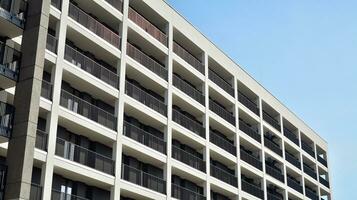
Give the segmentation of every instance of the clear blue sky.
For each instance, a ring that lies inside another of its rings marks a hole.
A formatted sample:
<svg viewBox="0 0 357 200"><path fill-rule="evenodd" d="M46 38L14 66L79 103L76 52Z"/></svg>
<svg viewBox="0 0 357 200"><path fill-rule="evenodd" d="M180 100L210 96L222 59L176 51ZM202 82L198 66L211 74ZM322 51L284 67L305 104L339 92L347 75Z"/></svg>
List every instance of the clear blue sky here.
<svg viewBox="0 0 357 200"><path fill-rule="evenodd" d="M257 80L324 138L326 139L329 145L329 155L332 178L333 196L335 200L357 199L357 91L357 0L351 0L220 0L168 0L169 3Z"/></svg>

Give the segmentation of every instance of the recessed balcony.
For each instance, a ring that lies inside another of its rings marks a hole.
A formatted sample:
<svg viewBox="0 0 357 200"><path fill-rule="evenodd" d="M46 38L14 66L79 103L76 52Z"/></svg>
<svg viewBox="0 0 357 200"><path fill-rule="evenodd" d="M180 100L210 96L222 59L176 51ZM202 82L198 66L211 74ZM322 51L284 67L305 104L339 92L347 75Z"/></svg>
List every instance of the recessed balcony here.
<svg viewBox="0 0 357 200"><path fill-rule="evenodd" d="M233 97L234 97L234 89L231 83L229 82L228 82L214 71L210 69L209 70L209 74L208 72L209 78L209 79L219 86L221 88L226 92L229 94Z"/></svg>
<svg viewBox="0 0 357 200"><path fill-rule="evenodd" d="M178 147L174 145L172 145L172 158L173 158L190 166L194 168L203 172L206 172L206 166L205 161L201 158L193 154Z"/></svg>
<svg viewBox="0 0 357 200"><path fill-rule="evenodd" d="M258 128L255 128L250 124L246 122L242 119L239 119L239 129L246 134L258 142L261 143L261 136L258 130L256 129Z"/></svg>
<svg viewBox="0 0 357 200"><path fill-rule="evenodd" d="M285 136L291 141L297 145L299 146L299 140L296 134L295 134L287 128L284 127L283 129L284 135Z"/></svg>
<svg viewBox="0 0 357 200"><path fill-rule="evenodd" d="M245 148L241 146L240 151L240 159L246 162L256 168L260 170L262 170L262 162L261 162L259 157L255 156L252 151Z"/></svg>
<svg viewBox="0 0 357 200"><path fill-rule="evenodd" d="M174 40L173 47L173 52L180 57L197 70L201 73L203 74L205 73L204 64L183 47L176 42Z"/></svg>
<svg viewBox="0 0 357 200"><path fill-rule="evenodd" d="M314 169L305 163L303 163L303 169L304 173L308 174L309 176L316 180L317 180L317 174L315 170L316 169Z"/></svg>
<svg viewBox="0 0 357 200"><path fill-rule="evenodd" d="M303 194L303 187L300 182L301 181L299 181L295 178L294 177L287 174L287 185L291 188L300 193Z"/></svg>
<svg viewBox="0 0 357 200"><path fill-rule="evenodd" d="M222 167L218 167L222 165L222 164L216 166L216 165L211 164L210 167L210 175L218 179L235 187L239 186L238 185L237 178L235 175L233 170L229 169L225 166L223 167L227 169L223 169Z"/></svg>
<svg viewBox="0 0 357 200"><path fill-rule="evenodd" d="M288 151L285 151L285 160L286 160L291 164L298 168L299 169L301 169L301 163L299 159L300 158L298 158L294 155Z"/></svg>
<svg viewBox="0 0 357 200"><path fill-rule="evenodd" d="M49 100L52 100L52 85L51 83L44 80L42 80L41 91L41 97L43 97Z"/></svg>
<svg viewBox="0 0 357 200"><path fill-rule="evenodd" d="M205 100L205 96L202 93L202 92L197 89L191 84L187 81L182 78L178 75L177 74L173 74L173 85L180 90L189 96L194 99L201 104L204 105Z"/></svg>
<svg viewBox="0 0 357 200"><path fill-rule="evenodd" d="M46 47L46 49L50 51L55 54L57 54L57 49L58 41L56 37L50 34L47 34Z"/></svg>
<svg viewBox="0 0 357 200"><path fill-rule="evenodd" d="M210 98L209 101L209 109L213 112L215 113L234 126L235 126L235 118L232 112L228 111L224 106L220 104L216 101Z"/></svg>
<svg viewBox="0 0 357 200"><path fill-rule="evenodd" d="M263 120L265 121L277 130L280 131L280 124L278 120L270 114L267 112L263 110Z"/></svg>
<svg viewBox="0 0 357 200"><path fill-rule="evenodd" d="M0 35L2 35L6 36L10 38L13 38L21 35L25 25L25 20L27 9L27 2L23 0L2 0L0 4Z"/></svg>
<svg viewBox="0 0 357 200"><path fill-rule="evenodd" d="M172 120L177 123L189 130L202 137L203 138L205 138L205 127L203 127L202 123L201 123L193 116L186 112L182 110L180 110L180 108L175 106L172 110Z"/></svg>
<svg viewBox="0 0 357 200"><path fill-rule="evenodd" d="M269 132L268 131L265 135L264 133L264 146L271 150L272 151L280 156L282 156L282 150L278 142L276 141L279 140L278 137L273 134Z"/></svg>
<svg viewBox="0 0 357 200"><path fill-rule="evenodd" d="M247 180L246 181L243 177L241 180L242 188L242 190L258 198L263 199L264 199L264 191L260 188L262 187L260 187L251 181Z"/></svg>
<svg viewBox="0 0 357 200"><path fill-rule="evenodd" d="M44 131L39 129L37 129L36 136L35 147L44 151L47 151L48 135L49 134Z"/></svg>
<svg viewBox="0 0 357 200"><path fill-rule="evenodd" d="M257 103L252 100L242 92L238 90L238 101L241 103L254 113L259 116L260 116L258 104L257 106Z"/></svg>
<svg viewBox="0 0 357 200"><path fill-rule="evenodd" d="M21 53L13 48L0 41L0 83L1 87L0 88L5 89L15 86L18 79L19 69L21 61Z"/></svg>
<svg viewBox="0 0 357 200"><path fill-rule="evenodd" d="M226 136L221 133L220 133L216 130L211 130L210 128L210 142L225 150L235 156L236 156L236 148L233 141L229 140Z"/></svg>
<svg viewBox="0 0 357 200"><path fill-rule="evenodd" d="M314 190L306 186L305 187L305 195L312 200L317 200L319 199L318 196L317 192Z"/></svg>
<svg viewBox="0 0 357 200"><path fill-rule="evenodd" d="M283 183L284 183L284 174L282 174L282 170L273 164L274 163L268 162L266 160L265 165L265 167L266 173Z"/></svg>
<svg viewBox="0 0 357 200"><path fill-rule="evenodd" d="M15 108L11 105L0 101L0 142L1 142L5 141L11 137L11 135L13 128L13 124Z"/></svg>
<svg viewBox="0 0 357 200"><path fill-rule="evenodd" d="M201 194L200 194L182 186L172 183L171 186L171 196L176 199L184 200L188 199L199 200L206 200L206 197Z"/></svg>
<svg viewBox="0 0 357 200"><path fill-rule="evenodd" d="M315 158L315 153L314 148L310 145L312 144L309 144L303 140L301 140L301 145L302 149L314 158Z"/></svg>

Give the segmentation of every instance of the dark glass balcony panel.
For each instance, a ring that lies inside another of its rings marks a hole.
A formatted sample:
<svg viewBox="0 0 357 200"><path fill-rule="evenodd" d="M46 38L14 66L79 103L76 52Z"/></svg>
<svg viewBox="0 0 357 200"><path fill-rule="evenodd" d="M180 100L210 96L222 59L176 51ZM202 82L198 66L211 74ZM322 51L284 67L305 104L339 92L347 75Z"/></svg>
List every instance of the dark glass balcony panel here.
<svg viewBox="0 0 357 200"><path fill-rule="evenodd" d="M303 188L301 184L295 180L291 178L288 176L287 177L287 183L289 187L293 189L302 194L303 192Z"/></svg>
<svg viewBox="0 0 357 200"><path fill-rule="evenodd" d="M30 192L30 196L29 200L42 200L42 187L39 185L32 183L31 184Z"/></svg>
<svg viewBox="0 0 357 200"><path fill-rule="evenodd" d="M285 151L285 159L290 163L299 169L301 169L301 164L298 158L297 158L291 154L289 152Z"/></svg>
<svg viewBox="0 0 357 200"><path fill-rule="evenodd" d="M232 155L236 156L236 148L234 144L233 144L225 138L224 138L218 134L211 130L210 131L210 142L211 142L221 148L232 154Z"/></svg>
<svg viewBox="0 0 357 200"><path fill-rule="evenodd" d="M42 80L41 91L41 96L49 100L52 100L52 85L51 83L44 80Z"/></svg>
<svg viewBox="0 0 357 200"><path fill-rule="evenodd" d="M143 130L136 126L128 122L124 121L124 127L123 131L124 135L130 138L151 148L164 154L166 154L166 142L162 139L144 130Z"/></svg>
<svg viewBox="0 0 357 200"><path fill-rule="evenodd" d="M279 155L282 156L282 150L279 145L278 145L269 139L265 136L264 137L264 143L265 147L266 147L274 152Z"/></svg>
<svg viewBox="0 0 357 200"><path fill-rule="evenodd" d="M267 200L283 200L283 197L279 196L279 195L268 192L267 193Z"/></svg>
<svg viewBox="0 0 357 200"><path fill-rule="evenodd" d="M60 138L57 138L56 147L56 155L60 156L64 158L84 165L95 169L108 174L113 175L114 175L114 173L115 161L110 158L93 151L85 148L83 147L67 141Z"/></svg>
<svg viewBox="0 0 357 200"><path fill-rule="evenodd" d="M291 131L288 129L284 127L284 135L290 140L294 143L299 146L299 140L297 136Z"/></svg>
<svg viewBox="0 0 357 200"><path fill-rule="evenodd" d="M120 36L116 33L114 32L103 24L92 17L76 6L70 2L68 16L94 33L98 36L106 41L115 47L119 49L120 47Z"/></svg>
<svg viewBox="0 0 357 200"><path fill-rule="evenodd" d="M52 190L51 196L51 200L92 200L90 199L85 197L77 196L72 194L66 193L56 190Z"/></svg>
<svg viewBox="0 0 357 200"><path fill-rule="evenodd" d="M266 173L270 175L276 179L284 183L284 175L280 172L282 171L280 171L266 163L265 165Z"/></svg>
<svg viewBox="0 0 357 200"><path fill-rule="evenodd" d="M203 74L205 73L204 66L204 64L190 53L182 47L177 43L174 40L173 45L173 52L176 54L196 69Z"/></svg>
<svg viewBox="0 0 357 200"><path fill-rule="evenodd" d="M122 164L122 179L141 186L155 191L164 194L166 194L166 181L160 178L153 175L137 169L128 165L124 164Z"/></svg>
<svg viewBox="0 0 357 200"><path fill-rule="evenodd" d="M195 192L181 186L175 184L171 184L171 196L174 198L181 200L206 200L206 197L201 194Z"/></svg>
<svg viewBox="0 0 357 200"><path fill-rule="evenodd" d="M246 162L251 165L260 170L262 170L262 163L259 159L252 155L241 149L240 152L240 159Z"/></svg>
<svg viewBox="0 0 357 200"><path fill-rule="evenodd" d="M237 177L235 175L231 174L220 168L213 165L210 165L210 175L218 179L235 187L237 187L238 186L237 181Z"/></svg>
<svg viewBox="0 0 357 200"><path fill-rule="evenodd" d="M108 84L117 89L119 88L119 76L114 72L108 69L101 64L100 64L96 61L94 59L90 58L79 51L75 49L68 45L66 45L65 48L65 55L64 57L67 61L80 68Z"/></svg>
<svg viewBox="0 0 357 200"><path fill-rule="evenodd" d="M205 96L198 90L179 77L177 75L173 74L173 85L186 94L197 101L201 104L204 105L205 100Z"/></svg>
<svg viewBox="0 0 357 200"><path fill-rule="evenodd" d="M261 143L261 137L258 131L253 129L252 127L247 124L247 123L240 119L239 122L239 129L258 142Z"/></svg>
<svg viewBox="0 0 357 200"><path fill-rule="evenodd" d="M216 73L213 70L209 69L209 79L212 81L225 91L233 97L234 97L234 89L230 83L225 80Z"/></svg>
<svg viewBox="0 0 357 200"><path fill-rule="evenodd" d="M42 150L47 151L47 147L48 135L47 133L41 130L37 129L35 145L35 147Z"/></svg>
<svg viewBox="0 0 357 200"><path fill-rule="evenodd" d="M234 126L235 126L235 118L233 114L228 111L223 107L217 103L210 99L209 102L209 109L228 122Z"/></svg>
<svg viewBox="0 0 357 200"><path fill-rule="evenodd" d="M123 11L123 1L121 0L104 0L107 2L115 8L121 12Z"/></svg>
<svg viewBox="0 0 357 200"><path fill-rule="evenodd" d="M141 28L161 43L166 46L169 44L167 44L168 40L166 34L164 33L149 21L146 19L136 11L133 8L129 7L128 16L129 19L131 20Z"/></svg>
<svg viewBox="0 0 357 200"><path fill-rule="evenodd" d="M194 168L203 172L206 172L206 168L205 161L198 157L175 146L172 146L172 158L173 158L186 164Z"/></svg>
<svg viewBox="0 0 357 200"><path fill-rule="evenodd" d="M313 191L310 189L306 187L305 188L305 195L311 199L312 200L318 200L319 199L318 196L315 191Z"/></svg>
<svg viewBox="0 0 357 200"><path fill-rule="evenodd" d="M238 101L241 103L254 113L259 116L260 116L259 111L259 109L256 103L249 99L248 97L238 90Z"/></svg>
<svg viewBox="0 0 357 200"><path fill-rule="evenodd" d="M327 162L328 161L320 156L317 156L317 160L326 167L328 167Z"/></svg>
<svg viewBox="0 0 357 200"><path fill-rule="evenodd" d="M264 199L264 191L259 187L242 179L241 184L242 182L242 190L252 195L258 197L256 198Z"/></svg>
<svg viewBox="0 0 357 200"><path fill-rule="evenodd" d="M303 165L303 169L306 174L308 174L308 175L316 180L317 180L317 174L314 169L310 167L304 163Z"/></svg>
<svg viewBox="0 0 357 200"><path fill-rule="evenodd" d="M57 49L58 41L56 37L49 34L47 34L46 46L46 50L47 49L52 52L56 54L57 54Z"/></svg>
<svg viewBox="0 0 357 200"><path fill-rule="evenodd" d="M0 75L2 75L14 81L18 80L19 69L21 61L21 53L13 48L0 41ZM4 86L1 87L4 88Z"/></svg>
<svg viewBox="0 0 357 200"><path fill-rule="evenodd" d="M0 136L7 137L5 138L10 138L12 133L14 116L15 108L11 105L0 101Z"/></svg>
<svg viewBox="0 0 357 200"><path fill-rule="evenodd" d="M264 121L265 121L273 127L280 132L281 131L281 127L279 121L277 120L273 117L263 110L263 117Z"/></svg>
<svg viewBox="0 0 357 200"><path fill-rule="evenodd" d="M312 147L308 144L302 140L301 143L302 149L310 155L315 158L315 152L313 148L314 147Z"/></svg>
<svg viewBox="0 0 357 200"><path fill-rule="evenodd" d="M59 10L61 10L62 2L62 0L51 0L51 5L52 5Z"/></svg>
<svg viewBox="0 0 357 200"><path fill-rule="evenodd" d="M141 64L145 67L165 80L169 79L168 78L168 72L165 66L164 66L156 61L133 45L128 42L127 45L127 55Z"/></svg>
<svg viewBox="0 0 357 200"><path fill-rule="evenodd" d="M62 89L61 94L60 105L74 112L79 114L100 124L104 126L113 130L116 130L116 121L117 121L116 117L112 114L104 110L99 107L92 104Z"/></svg>
<svg viewBox="0 0 357 200"><path fill-rule="evenodd" d="M19 11L11 11L11 8L12 0L2 0L0 4L0 17L1 17L12 23L22 29L24 28L25 24L25 19L27 11L27 2L23 0L18 0L16 1L20 1L20 6L18 10Z"/></svg>
<svg viewBox="0 0 357 200"><path fill-rule="evenodd" d="M177 123L191 131L204 138L205 138L205 128L199 123L181 113L175 109L172 109L172 120Z"/></svg>
<svg viewBox="0 0 357 200"><path fill-rule="evenodd" d="M319 177L319 181L320 183L328 188L330 187L329 181L328 181L321 177Z"/></svg>

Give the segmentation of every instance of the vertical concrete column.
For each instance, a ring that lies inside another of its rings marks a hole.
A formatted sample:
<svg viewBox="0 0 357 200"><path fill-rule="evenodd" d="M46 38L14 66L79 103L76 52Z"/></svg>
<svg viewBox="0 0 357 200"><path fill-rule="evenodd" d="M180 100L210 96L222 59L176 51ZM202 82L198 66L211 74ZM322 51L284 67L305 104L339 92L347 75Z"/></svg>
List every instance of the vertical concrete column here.
<svg viewBox="0 0 357 200"><path fill-rule="evenodd" d="M284 183L285 185L284 193L285 199L288 199L288 192L286 188L288 187L287 184L287 172L286 168L287 169L285 161L286 161L285 156L285 145L283 133L283 126L284 128L283 122L283 118L281 114L280 115L281 129L280 131L282 135L281 140L282 156L284 161L283 164Z"/></svg>
<svg viewBox="0 0 357 200"><path fill-rule="evenodd" d="M122 132L123 128L124 108L124 98L119 98L117 108L117 136L116 141L114 147L114 151L113 156L115 160L115 176L114 185L111 190L111 195L110 200L116 200L120 199L120 186L121 174L122 152L122 136L123 138ZM119 93L119 97L124 97L125 93L125 85L126 63L126 54L128 27L128 18L129 0L123 0L123 14L121 42L121 46L120 69L120 74Z"/></svg>
<svg viewBox="0 0 357 200"><path fill-rule="evenodd" d="M259 108L261 108L260 111L260 128L261 140L262 158L263 181L263 184L264 198L267 199L267 193L266 186L267 188L266 177L265 162L265 158L264 141L263 123L263 111L262 100L259 96Z"/></svg>
<svg viewBox="0 0 357 200"><path fill-rule="evenodd" d="M171 128L172 120L172 95L173 87L172 83L173 65L173 27L172 23L169 22L168 24L166 33L168 34L168 59L167 57L168 80L167 101L166 101L168 109L167 112L167 129L166 133L167 153L166 174L166 188L167 200L171 199L171 186L172 166L171 162L172 152L172 126Z"/></svg>
<svg viewBox="0 0 357 200"><path fill-rule="evenodd" d="M206 199L211 199L210 190L210 150L209 145L210 147L209 136L209 90L208 81L209 83L208 70L208 54L204 51L203 60L205 72L205 82L204 86L205 102L205 113L203 123L205 127L205 138L206 136L205 149L204 156L206 163L206 185L205 187Z"/></svg>
<svg viewBox="0 0 357 200"><path fill-rule="evenodd" d="M51 199L53 176L54 160L56 143L58 122L58 118L60 99L62 78L64 57L67 26L67 20L68 12L69 0L62 0L61 14L60 18L59 25L57 25L57 31L56 35L58 36L57 55L56 63L53 67L51 77L53 85L53 91L52 104L51 111L48 118L49 119L48 136L48 148L47 152L46 163L42 167L41 184L43 188L42 199L44 200Z"/></svg>
<svg viewBox="0 0 357 200"><path fill-rule="evenodd" d="M236 158L236 172L238 185L238 189L237 191L240 195L241 187L241 176L240 151L240 146L239 127L239 115L238 90L238 79L235 75L233 84L235 96L235 105L234 109L236 120L235 140L236 152L237 157ZM242 198L238 195L236 199L238 199Z"/></svg>
<svg viewBox="0 0 357 200"><path fill-rule="evenodd" d="M43 69L44 67L44 53L49 17L49 1L41 0L33 0L28 2L28 12L26 26L23 34L22 47L22 63L20 67L20 74L16 89L14 101L15 108L16 106L13 132L9 143L7 155L8 168L7 179L7 184L5 194L5 199L29 199L31 184L34 151L36 134L38 118Z"/></svg>

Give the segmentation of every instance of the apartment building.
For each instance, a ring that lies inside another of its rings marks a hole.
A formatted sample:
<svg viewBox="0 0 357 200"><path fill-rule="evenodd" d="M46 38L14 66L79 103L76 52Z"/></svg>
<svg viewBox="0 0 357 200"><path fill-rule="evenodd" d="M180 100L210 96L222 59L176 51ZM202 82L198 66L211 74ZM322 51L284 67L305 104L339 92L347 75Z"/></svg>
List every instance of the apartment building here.
<svg viewBox="0 0 357 200"><path fill-rule="evenodd" d="M169 199L192 200L241 200L262 199L273 200L332 199L326 142L198 31L163 0L0 0L0 123L0 199L63 200L75 199L88 200L160 200Z"/></svg>

